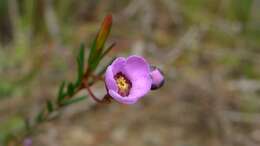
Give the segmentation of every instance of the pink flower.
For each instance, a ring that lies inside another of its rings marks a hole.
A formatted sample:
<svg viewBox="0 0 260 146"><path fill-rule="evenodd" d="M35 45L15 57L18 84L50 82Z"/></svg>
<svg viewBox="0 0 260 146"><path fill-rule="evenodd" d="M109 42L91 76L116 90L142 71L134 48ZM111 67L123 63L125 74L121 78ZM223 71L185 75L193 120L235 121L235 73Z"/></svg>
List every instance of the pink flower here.
<svg viewBox="0 0 260 146"><path fill-rule="evenodd" d="M152 79L150 73L150 67L149 65L143 57L137 56L131 56L127 58L119 57L113 61L111 65L109 65L106 71L105 76L105 82L108 93L113 99L121 103L126 104L132 104L136 103L136 102L150 91L152 84Z"/></svg>

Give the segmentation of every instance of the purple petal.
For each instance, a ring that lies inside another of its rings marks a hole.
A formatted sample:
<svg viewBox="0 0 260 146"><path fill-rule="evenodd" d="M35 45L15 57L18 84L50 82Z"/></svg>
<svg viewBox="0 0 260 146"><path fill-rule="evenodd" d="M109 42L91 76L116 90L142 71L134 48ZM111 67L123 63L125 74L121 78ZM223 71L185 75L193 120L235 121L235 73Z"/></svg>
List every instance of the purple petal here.
<svg viewBox="0 0 260 146"><path fill-rule="evenodd" d="M144 58L141 58L143 57L133 55L133 56L128 57L126 61L125 69L127 73L127 74L130 78L134 80L137 76L137 78L141 76L147 75L149 72L149 65Z"/></svg>
<svg viewBox="0 0 260 146"><path fill-rule="evenodd" d="M105 74L105 80L106 86L108 90L113 90L117 92L118 90L115 79L114 80L114 76L124 68L126 62L125 58L121 57L120 57L116 59L115 59L111 65L109 66L108 67Z"/></svg>
<svg viewBox="0 0 260 146"><path fill-rule="evenodd" d="M125 104L132 104L136 103L137 99L138 98L135 98L123 97L113 90L109 90L109 95L114 99L119 102Z"/></svg>
<svg viewBox="0 0 260 146"><path fill-rule="evenodd" d="M151 74L152 80L152 85L151 89L154 90L155 90L163 86L164 82L164 76L162 71L158 68L152 66L151 69L150 76Z"/></svg>
<svg viewBox="0 0 260 146"><path fill-rule="evenodd" d="M132 83L132 88L129 95L129 98L140 98L150 91L152 82L151 78L149 74L149 65L144 58L137 56L131 56L127 58L126 66L125 67L127 74L127 75Z"/></svg>
<svg viewBox="0 0 260 146"><path fill-rule="evenodd" d="M105 83L108 90L113 90L117 91L118 89L115 81L113 72L112 71L112 66L109 66L106 71L105 76Z"/></svg>
<svg viewBox="0 0 260 146"><path fill-rule="evenodd" d="M135 79L134 83L133 81L132 84L132 88L131 90L128 98L136 98L138 99L142 97L149 92L151 88L152 80L150 76L148 75L146 75Z"/></svg>
<svg viewBox="0 0 260 146"><path fill-rule="evenodd" d="M118 57L118 58L114 60L112 64L110 66L112 67L112 71L115 76L117 73L122 71L123 69L124 71L124 67L126 63L126 59L122 57Z"/></svg>

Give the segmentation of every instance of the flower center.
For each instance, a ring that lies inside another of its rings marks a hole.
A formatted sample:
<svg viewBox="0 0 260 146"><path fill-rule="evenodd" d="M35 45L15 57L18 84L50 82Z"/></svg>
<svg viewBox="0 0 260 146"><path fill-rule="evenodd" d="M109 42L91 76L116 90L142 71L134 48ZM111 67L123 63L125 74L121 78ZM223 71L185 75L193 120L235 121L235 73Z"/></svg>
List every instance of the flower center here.
<svg viewBox="0 0 260 146"><path fill-rule="evenodd" d="M113 77L115 78L118 89L118 93L122 96L128 96L131 88L132 86L132 85L129 79L127 79L125 75L120 72L118 73Z"/></svg>

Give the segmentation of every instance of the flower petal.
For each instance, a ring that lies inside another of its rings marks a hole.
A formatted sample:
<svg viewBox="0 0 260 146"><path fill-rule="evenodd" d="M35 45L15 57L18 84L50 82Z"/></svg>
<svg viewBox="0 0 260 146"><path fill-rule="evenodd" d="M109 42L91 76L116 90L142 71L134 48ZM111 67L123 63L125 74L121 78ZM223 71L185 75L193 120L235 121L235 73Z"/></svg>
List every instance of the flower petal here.
<svg viewBox="0 0 260 146"><path fill-rule="evenodd" d="M109 66L108 67L105 74L105 80L106 88L109 90L113 90L117 91L118 89L117 84L116 86L116 81L115 81L113 72L111 71L113 70L111 65Z"/></svg>
<svg viewBox="0 0 260 146"><path fill-rule="evenodd" d="M128 57L126 61L125 70L127 73L127 74L129 77L130 78L134 80L134 79L139 77L142 76L149 74L149 65L144 58L139 56L134 55L129 57Z"/></svg>
<svg viewBox="0 0 260 146"><path fill-rule="evenodd" d="M115 59L111 65L109 66L108 67L105 74L105 83L108 90L113 90L117 92L118 90L118 86L117 88L116 82L114 78L114 76L124 68L126 61L126 59L122 57L118 57L120 58Z"/></svg>
<svg viewBox="0 0 260 146"><path fill-rule="evenodd" d="M136 103L137 99L135 98L133 98L123 97L113 90L109 90L109 92L108 92L111 97L117 101L124 104L132 104Z"/></svg>
<svg viewBox="0 0 260 146"><path fill-rule="evenodd" d="M134 55L127 58L127 60L125 68L127 75L132 83L132 88L129 95L130 96L134 97L139 99L140 98L150 91L152 82L152 80L149 74L150 74L150 70L149 65L145 59L143 57L137 56Z"/></svg>
<svg viewBox="0 0 260 146"><path fill-rule="evenodd" d="M126 63L126 59L122 57L118 57L118 58L114 60L112 64L110 65L112 68L113 75L115 75L125 69L124 68L124 67Z"/></svg>
<svg viewBox="0 0 260 146"><path fill-rule="evenodd" d="M152 80L150 76L148 75L146 75L135 79L132 83L132 88L131 90L128 98L136 98L138 99L142 97L150 91L152 83Z"/></svg>

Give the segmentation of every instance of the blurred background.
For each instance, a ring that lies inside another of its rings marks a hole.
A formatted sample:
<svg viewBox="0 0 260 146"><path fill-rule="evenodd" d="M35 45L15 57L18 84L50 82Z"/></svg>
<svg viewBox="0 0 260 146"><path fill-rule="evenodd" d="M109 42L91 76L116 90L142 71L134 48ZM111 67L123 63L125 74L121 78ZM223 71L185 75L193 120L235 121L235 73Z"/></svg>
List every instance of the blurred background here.
<svg viewBox="0 0 260 146"><path fill-rule="evenodd" d="M260 146L260 4L260 0L120 0L6 0L0 0L0 145L4 145L4 141L12 137L11 133L17 133L25 128L23 117L33 117L41 108L46 100L54 98L59 85L64 79L72 81L76 76L76 63L75 59L80 43L83 42L89 46L98 30L105 15L109 13L113 14L114 21L112 31L108 43L117 42L116 48L103 60L104 64L114 56L127 56L131 54L137 54L145 56L150 62L163 70L167 80L163 88L152 92L136 104L131 106L121 105L114 102L108 105L98 105L90 99L71 106L63 110L59 118L41 125L35 134L29 137L33 140L33 145L58 146L89 145L94 146L209 146ZM104 85L101 83L93 89L100 95L104 94ZM7 145L12 146L11 142Z"/></svg>

